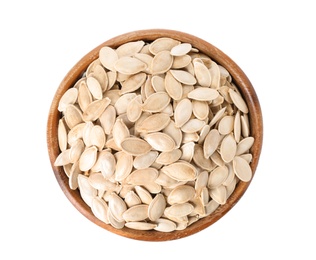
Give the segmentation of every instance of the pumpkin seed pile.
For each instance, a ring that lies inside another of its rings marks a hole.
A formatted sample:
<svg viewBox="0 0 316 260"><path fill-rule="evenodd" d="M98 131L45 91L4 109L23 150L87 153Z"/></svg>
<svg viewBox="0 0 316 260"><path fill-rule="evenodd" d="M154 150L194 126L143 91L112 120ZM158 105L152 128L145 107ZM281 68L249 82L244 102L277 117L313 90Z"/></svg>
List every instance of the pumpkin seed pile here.
<svg viewBox="0 0 316 260"><path fill-rule="evenodd" d="M82 198L97 218L118 229L125 227L141 230L154 230L165 232L184 229L198 220L211 214L231 196L239 180L247 182L253 177L250 165L253 156L249 151L255 139L250 136L247 105L233 82L229 72L190 44L181 42L170 38L159 38L152 42L137 41L125 43L117 48L104 47L100 49L99 57L89 65L82 78L78 80L74 86L66 91L60 100L58 109L61 113L58 128L58 139L60 151L54 166L62 166L69 179L69 187L74 190L79 189Z"/></svg>

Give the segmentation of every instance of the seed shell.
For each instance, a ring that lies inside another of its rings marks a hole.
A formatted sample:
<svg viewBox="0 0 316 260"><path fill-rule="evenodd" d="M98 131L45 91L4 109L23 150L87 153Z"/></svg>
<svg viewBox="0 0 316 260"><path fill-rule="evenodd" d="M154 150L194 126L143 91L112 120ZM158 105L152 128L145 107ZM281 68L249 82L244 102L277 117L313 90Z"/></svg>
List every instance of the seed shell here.
<svg viewBox="0 0 316 260"><path fill-rule="evenodd" d="M235 140L232 134L229 134L224 137L220 146L220 148L221 156L224 162L228 163L233 160L234 156L236 155L237 145Z"/></svg>
<svg viewBox="0 0 316 260"><path fill-rule="evenodd" d="M140 205L136 205L129 208L122 214L123 219L128 222L137 221L141 221L146 219L147 217L148 219L148 205L144 204L138 204Z"/></svg>
<svg viewBox="0 0 316 260"><path fill-rule="evenodd" d="M166 74L165 79L165 89L168 94L172 99L176 100L180 100L182 96L183 92L182 84L177 80L174 77L169 70Z"/></svg>
<svg viewBox="0 0 316 260"><path fill-rule="evenodd" d="M178 103L175 109L174 115L175 125L176 127L181 128L184 124L188 122L191 117L193 108L192 104L190 100L186 98L184 98Z"/></svg>
<svg viewBox="0 0 316 260"><path fill-rule="evenodd" d="M83 112L82 117L85 122L90 121L94 121L98 119L104 111L111 101L109 98L106 97L100 100L96 100L90 103L87 107L85 111Z"/></svg>
<svg viewBox="0 0 316 260"><path fill-rule="evenodd" d="M235 156L235 157L233 160L233 168L235 173L239 179L245 182L247 182L251 180L252 176L252 172L251 168L249 164L246 160L239 156Z"/></svg>
<svg viewBox="0 0 316 260"><path fill-rule="evenodd" d="M135 157L133 163L134 168L138 169L142 169L150 167L155 161L158 156L158 152L156 151L149 151L148 153L138 156Z"/></svg>
<svg viewBox="0 0 316 260"><path fill-rule="evenodd" d="M192 48L192 45L188 43L182 43L178 45L177 45L172 48L170 52L172 54L170 55L177 56L182 56L190 52Z"/></svg>
<svg viewBox="0 0 316 260"><path fill-rule="evenodd" d="M201 101L211 101L216 99L219 95L218 91L210 88L202 87L198 87L188 93L188 98Z"/></svg>
<svg viewBox="0 0 316 260"><path fill-rule="evenodd" d="M246 103L240 94L239 94L232 89L230 89L229 92L229 94L233 102L239 110L246 114L248 113L248 108Z"/></svg>
<svg viewBox="0 0 316 260"><path fill-rule="evenodd" d="M68 105L72 105L76 102L78 95L78 90L75 88L70 88L63 94L60 100L58 105L58 109L60 112L64 111L67 107Z"/></svg>
<svg viewBox="0 0 316 260"><path fill-rule="evenodd" d="M149 112L153 113L160 112L167 107L170 102L170 98L168 94L164 92L158 92L150 95L144 102L142 107L143 111Z"/></svg>
<svg viewBox="0 0 316 260"><path fill-rule="evenodd" d="M158 53L154 56L154 57L151 64L151 74L155 75L160 74L162 74L168 71L171 67L173 63L173 57L170 53L170 51L162 51Z"/></svg>
<svg viewBox="0 0 316 260"><path fill-rule="evenodd" d="M126 221L125 226L132 229L141 230L151 230L156 228L157 226L157 224L153 223L138 221L140 222L134 221L132 222L127 222Z"/></svg>
<svg viewBox="0 0 316 260"><path fill-rule="evenodd" d="M178 81L183 84L190 85L195 85L197 82L196 78L190 73L186 71L182 70L175 70L171 69L170 72L174 78Z"/></svg>
<svg viewBox="0 0 316 260"><path fill-rule="evenodd" d="M161 194L157 194L150 203L148 209L148 216L151 221L157 221L163 214L166 206L166 202L165 197Z"/></svg>
<svg viewBox="0 0 316 260"><path fill-rule="evenodd" d="M180 204L174 204L169 207L166 208L167 214L168 214L174 217L183 217L188 215L192 212L194 208L192 204L188 203L182 203Z"/></svg>
<svg viewBox="0 0 316 260"><path fill-rule="evenodd" d="M162 232L171 232L175 230L176 230L177 224L172 221L168 219L163 218L159 218L161 219L156 220L157 227L154 228L154 230Z"/></svg>
<svg viewBox="0 0 316 260"><path fill-rule="evenodd" d="M165 128L169 123L170 121L170 116L164 113L157 113L148 117L144 120L143 120L141 124L138 125L137 131L140 132L149 133L154 132L158 132Z"/></svg>
<svg viewBox="0 0 316 260"><path fill-rule="evenodd" d="M125 56L120 58L115 62L114 66L115 70L123 74L128 75L132 75L140 72L145 70L147 67L147 65L143 62L136 58Z"/></svg>
<svg viewBox="0 0 316 260"><path fill-rule="evenodd" d="M105 223L108 224L110 223L108 217L108 212L107 214L108 208L108 206L104 200L100 198L96 197L92 198L91 209L94 215L99 219Z"/></svg>
<svg viewBox="0 0 316 260"><path fill-rule="evenodd" d="M195 191L194 187L187 185L180 185L173 189L168 196L167 201L170 205L177 204L179 204L187 202L192 199L195 195Z"/></svg>
<svg viewBox="0 0 316 260"><path fill-rule="evenodd" d="M109 47L105 46L100 49L99 56L100 61L104 67L111 71L116 71L114 66L117 60L118 60L118 56L117 52L113 49Z"/></svg>
<svg viewBox="0 0 316 260"><path fill-rule="evenodd" d="M210 72L209 71L207 67L201 62L195 61L194 63L193 61L195 75L198 83L200 85L203 87L210 87L212 81Z"/></svg>
<svg viewBox="0 0 316 260"><path fill-rule="evenodd" d="M181 181L190 181L195 179L197 175L197 171L195 167L189 163L188 163L184 161L179 161L174 163L163 167L162 170L162 171L170 177L176 180Z"/></svg>
<svg viewBox="0 0 316 260"><path fill-rule="evenodd" d="M164 133L158 132L154 132L156 133L150 133L145 135L144 138L155 150L162 152L167 152L173 150L175 147L175 143L173 139L168 135Z"/></svg>

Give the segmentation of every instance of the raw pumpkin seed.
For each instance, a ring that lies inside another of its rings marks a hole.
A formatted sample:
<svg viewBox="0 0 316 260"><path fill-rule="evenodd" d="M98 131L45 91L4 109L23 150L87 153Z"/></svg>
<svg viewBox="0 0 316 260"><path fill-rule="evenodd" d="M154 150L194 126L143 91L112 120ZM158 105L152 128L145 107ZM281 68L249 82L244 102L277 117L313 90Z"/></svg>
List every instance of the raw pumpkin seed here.
<svg viewBox="0 0 316 260"><path fill-rule="evenodd" d="M150 42L141 41L127 42L115 48L105 46L100 49L98 58L91 62L82 77L62 95L57 108L61 115L58 124L58 144L60 151L54 163L55 167L62 167L69 179L69 187L73 190L78 189L83 200L99 220L118 229L126 228L167 232L184 229L200 219L214 213L218 207L224 204L234 191L238 181L249 182L252 177L251 163L252 159L251 148L256 140L251 136L247 103L243 98L228 71L190 44L169 38L163 37Z"/></svg>

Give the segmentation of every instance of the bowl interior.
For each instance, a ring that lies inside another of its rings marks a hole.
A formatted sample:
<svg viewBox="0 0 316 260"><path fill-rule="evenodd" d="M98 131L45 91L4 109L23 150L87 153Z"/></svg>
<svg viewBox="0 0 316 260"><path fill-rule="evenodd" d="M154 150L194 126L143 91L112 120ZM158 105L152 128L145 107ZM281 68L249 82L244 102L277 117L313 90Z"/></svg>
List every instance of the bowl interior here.
<svg viewBox="0 0 316 260"><path fill-rule="evenodd" d="M249 79L237 64L225 54L213 45L199 38L189 34L171 30L155 29L149 30L135 31L118 36L107 41L95 48L83 57L65 76L57 90L53 99L49 113L47 125L47 139L48 151L52 168L56 178L62 190L73 205L85 216L92 222L109 231L125 237L139 240L154 241L161 241L172 240L188 236L198 232L213 224L227 213L238 201L246 191L251 182L239 182L234 191L225 204L218 207L217 210L207 217L201 219L183 230L166 233L155 231L140 231L127 228L120 229L116 229L102 222L93 215L88 205L82 200L78 190L70 190L68 183L68 178L61 167L54 166L54 162L59 154L59 150L57 136L57 128L60 117L60 113L57 108L60 99L67 89L71 88L78 79L82 77L83 73L87 68L91 62L98 58L99 50L104 46L115 48L127 42L141 40L149 42L161 37L169 37L183 42L187 42L207 55L216 62L226 68L232 76L233 81L238 88L247 104L249 109L250 132L255 140L251 150L253 159L250 165L254 175L258 164L262 146L263 131L263 127L261 110L257 95Z"/></svg>

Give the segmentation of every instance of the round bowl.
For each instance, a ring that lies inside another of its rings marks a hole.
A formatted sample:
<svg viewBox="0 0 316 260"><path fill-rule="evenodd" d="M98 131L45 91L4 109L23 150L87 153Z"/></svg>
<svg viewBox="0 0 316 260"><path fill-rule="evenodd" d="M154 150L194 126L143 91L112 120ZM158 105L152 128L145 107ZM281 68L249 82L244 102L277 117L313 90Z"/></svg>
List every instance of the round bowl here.
<svg viewBox="0 0 316 260"><path fill-rule="evenodd" d="M72 87L77 80L81 78L84 72L92 61L98 58L99 51L102 47L107 46L115 48L127 42L140 40L151 42L160 37L169 37L184 42L191 43L191 45L207 55L218 64L223 66L231 74L233 82L238 88L249 108L250 135L254 137L254 143L250 151L253 157L250 166L254 175L256 170L261 152L263 136L263 125L261 109L257 95L249 79L238 65L224 53L216 47L202 39L186 33L172 30L158 29L151 30L143 30L131 32L118 36L106 41L89 52L71 68L62 81L58 88L52 101L48 117L47 128L47 143L49 156L52 168L56 178L61 188L66 196L78 211L94 223L103 228L118 235L132 239L148 241L167 241L182 238L196 233L208 227L224 216L239 200L244 194L251 182L238 182L237 186L232 194L224 205L220 205L212 214L199 220L183 230L178 230L171 232L147 231L134 230L129 228L117 229L109 225L104 223L95 217L87 204L83 201L78 190L72 190L69 188L68 179L62 167L55 167L54 163L60 151L59 150L57 132L58 122L61 115L58 109L58 103L65 91Z"/></svg>

